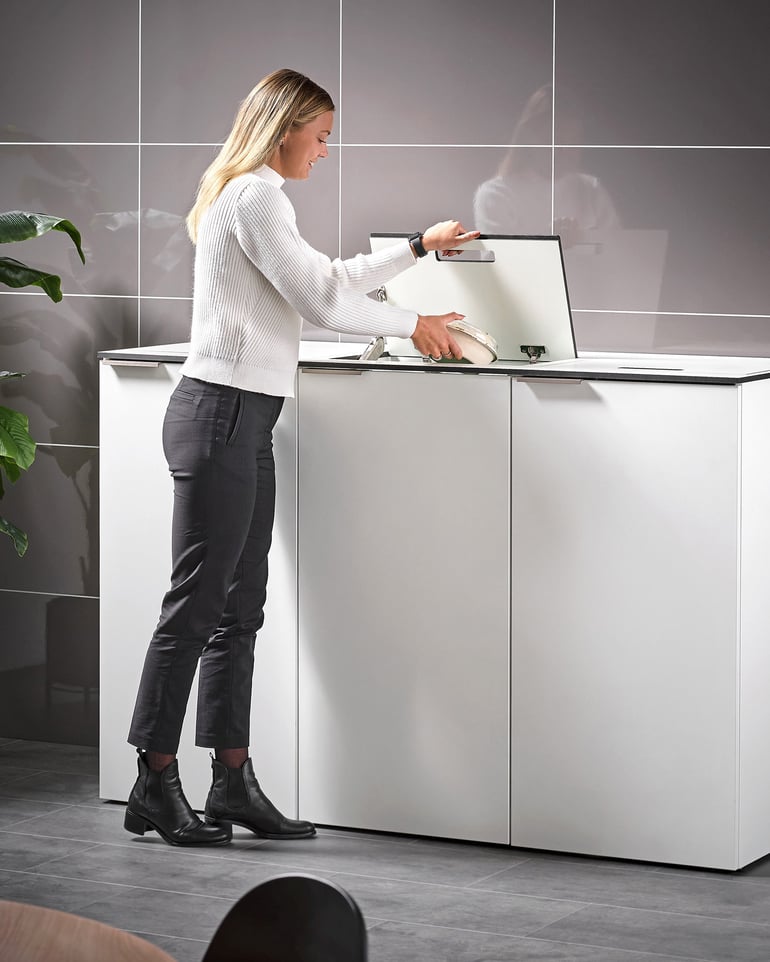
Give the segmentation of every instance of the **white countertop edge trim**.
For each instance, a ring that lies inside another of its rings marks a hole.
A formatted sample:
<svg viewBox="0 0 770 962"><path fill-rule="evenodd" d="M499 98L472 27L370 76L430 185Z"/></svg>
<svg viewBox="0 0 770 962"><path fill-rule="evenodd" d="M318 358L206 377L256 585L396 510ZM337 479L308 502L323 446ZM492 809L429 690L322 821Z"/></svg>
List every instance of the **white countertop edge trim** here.
<svg viewBox="0 0 770 962"><path fill-rule="evenodd" d="M727 378L770 377L770 358L756 357L734 357L714 355L690 355L600 352L584 352L574 359L533 364L499 362L485 367L485 372L536 376L538 371L596 374L613 374L644 377L645 373L660 378ZM362 363L355 360L366 346L366 342L301 341L299 362L331 361L346 366L352 363ZM138 359L162 357L168 361L183 360L187 355L189 345L185 342L101 351L100 356L108 358L112 356L130 357ZM436 364L431 369L459 370L456 366ZM403 364L409 364L412 358L404 358ZM421 363L420 358L414 357L415 364ZM482 368L475 368L473 373L478 373ZM407 369L393 365L396 370Z"/></svg>

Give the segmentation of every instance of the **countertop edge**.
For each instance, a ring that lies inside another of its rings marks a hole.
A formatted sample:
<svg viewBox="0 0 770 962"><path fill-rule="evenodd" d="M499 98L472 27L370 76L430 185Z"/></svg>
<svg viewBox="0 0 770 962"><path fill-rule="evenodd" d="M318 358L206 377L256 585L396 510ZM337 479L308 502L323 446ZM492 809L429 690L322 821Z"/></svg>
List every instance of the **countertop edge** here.
<svg viewBox="0 0 770 962"><path fill-rule="evenodd" d="M362 361L356 356L343 356L328 358L300 358L298 368L304 370L331 371L357 373L369 371L396 371L416 373L488 376L533 380L616 381L725 385L729 386L759 380L770 379L770 369L747 372L742 374L662 373L651 370L642 371L573 369L565 370L555 366L525 363L507 365L499 362L489 365L443 363L407 358ZM156 350L149 348L131 348L99 351L96 357L102 361L113 361L140 366L144 364L183 363L187 353L160 345ZM636 355L622 355L625 359Z"/></svg>

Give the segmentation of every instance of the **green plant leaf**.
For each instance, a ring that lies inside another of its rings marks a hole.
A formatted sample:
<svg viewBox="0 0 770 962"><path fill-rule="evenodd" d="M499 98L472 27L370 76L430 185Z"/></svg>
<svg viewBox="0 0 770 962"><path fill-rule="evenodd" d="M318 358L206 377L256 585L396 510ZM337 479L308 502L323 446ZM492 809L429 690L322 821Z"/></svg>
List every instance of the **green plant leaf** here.
<svg viewBox="0 0 770 962"><path fill-rule="evenodd" d="M11 483L17 481L22 470L28 469L35 459L36 445L28 430L29 422L27 416L10 408L0 406L0 499L5 493L3 473ZM0 212L0 243L22 242L53 230L67 233L76 248L81 262L86 263L80 232L69 220L46 214L18 211ZM29 266L13 258L0 257L0 283L12 288L39 286L55 303L62 300L61 279L58 275ZM27 534L4 518L0 516L0 533L11 537L18 555L23 556L28 546ZM0 371L0 379L24 377L20 372Z"/></svg>
<svg viewBox="0 0 770 962"><path fill-rule="evenodd" d="M0 281L10 287L17 288L31 285L40 286L54 302L62 301L61 280L59 276L30 267L12 258L0 257Z"/></svg>
<svg viewBox="0 0 770 962"><path fill-rule="evenodd" d="M18 242L42 235L52 230L62 231L71 238L78 252L82 263L85 263L85 256L83 252L80 232L69 220L52 215L20 211L10 211L0 213L0 243Z"/></svg>
<svg viewBox="0 0 770 962"><path fill-rule="evenodd" d="M28 537L26 533L0 515L0 533L6 534L12 538L16 552L20 556L24 555L28 546Z"/></svg>
<svg viewBox="0 0 770 962"><path fill-rule="evenodd" d="M22 469L26 470L34 462L36 446L28 431L28 417L22 413L6 407L0 406L0 458L10 459Z"/></svg>
<svg viewBox="0 0 770 962"><path fill-rule="evenodd" d="M21 470L16 462L10 458L6 457L0 457L0 498L4 496L4 491L2 481L2 471L5 471L8 478L11 483L15 483L20 476Z"/></svg>

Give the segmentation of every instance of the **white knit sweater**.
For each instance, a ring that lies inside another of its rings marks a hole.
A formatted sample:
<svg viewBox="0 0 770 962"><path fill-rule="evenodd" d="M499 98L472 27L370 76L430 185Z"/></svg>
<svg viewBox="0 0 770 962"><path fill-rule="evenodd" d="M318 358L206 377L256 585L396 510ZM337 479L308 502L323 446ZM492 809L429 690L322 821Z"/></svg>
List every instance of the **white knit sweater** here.
<svg viewBox="0 0 770 962"><path fill-rule="evenodd" d="M181 371L188 376L276 396L293 396L301 330L302 318L317 326L351 334L411 337L417 322L416 313L377 302L364 296L416 262L406 239L381 252L334 261L310 247L298 233L293 205L281 189L284 179L269 167L232 179L202 218L196 247L193 310L190 351Z"/></svg>

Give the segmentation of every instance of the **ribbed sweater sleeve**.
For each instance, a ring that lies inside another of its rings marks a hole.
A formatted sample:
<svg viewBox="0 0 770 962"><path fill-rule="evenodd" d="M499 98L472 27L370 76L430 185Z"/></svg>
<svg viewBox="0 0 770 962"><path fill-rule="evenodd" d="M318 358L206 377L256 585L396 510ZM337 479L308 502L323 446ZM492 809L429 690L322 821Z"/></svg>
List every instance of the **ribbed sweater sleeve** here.
<svg viewBox="0 0 770 962"><path fill-rule="evenodd" d="M383 251L346 260L331 260L308 245L298 233L293 206L280 187L282 180L276 172L264 167L261 171L240 176L229 183L200 220L195 256L193 310L189 355L181 371L190 377L278 396L293 396L303 318L316 326L367 337L377 334L410 338L418 321L416 313L372 300L365 295L415 263L412 251L405 240Z"/></svg>
<svg viewBox="0 0 770 962"><path fill-rule="evenodd" d="M246 183L236 206L236 232L239 243L248 258L290 305L306 320L319 327L352 334L410 337L416 327L417 313L374 301L362 295L375 289L415 262L407 241L377 253L334 262L315 250L302 239L297 229L293 207L282 190L256 176Z"/></svg>

